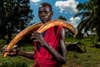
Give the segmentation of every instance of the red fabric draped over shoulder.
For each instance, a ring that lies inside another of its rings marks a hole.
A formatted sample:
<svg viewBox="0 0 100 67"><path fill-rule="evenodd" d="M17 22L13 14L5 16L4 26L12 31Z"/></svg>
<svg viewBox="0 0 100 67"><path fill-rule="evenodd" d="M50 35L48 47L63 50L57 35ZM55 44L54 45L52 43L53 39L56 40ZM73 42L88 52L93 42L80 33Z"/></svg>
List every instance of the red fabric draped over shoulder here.
<svg viewBox="0 0 100 67"><path fill-rule="evenodd" d="M34 62L36 63L34 65L33 67L61 67L61 64L57 63L54 58L44 47L40 47L40 51L37 50L37 48L35 48ZM47 42L49 45L52 46L55 50L58 51L58 46L60 41L60 38L61 38L60 32L62 28L61 26L57 26L57 29L55 30L55 27L52 27L48 29L45 33L44 38L46 42ZM55 32L56 31L56 32Z"/></svg>

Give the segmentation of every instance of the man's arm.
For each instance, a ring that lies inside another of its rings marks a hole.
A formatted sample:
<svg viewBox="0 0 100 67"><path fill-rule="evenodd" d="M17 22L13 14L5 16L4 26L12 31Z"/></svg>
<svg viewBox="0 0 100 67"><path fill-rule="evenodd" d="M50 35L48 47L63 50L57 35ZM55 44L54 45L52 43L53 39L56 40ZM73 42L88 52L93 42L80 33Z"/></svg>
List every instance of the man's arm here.
<svg viewBox="0 0 100 67"><path fill-rule="evenodd" d="M18 55L21 56L31 59L34 59L34 52L28 52L22 51L18 51Z"/></svg>
<svg viewBox="0 0 100 67"><path fill-rule="evenodd" d="M61 37L60 42L62 53L62 54L66 62L66 54L67 52L65 44L65 31L63 27L61 31L61 35L62 39Z"/></svg>
<svg viewBox="0 0 100 67"><path fill-rule="evenodd" d="M20 50L17 46L16 44L9 52L8 55L9 56L13 57L11 56L17 56L17 55L25 57L30 59L34 59L33 56L34 56L34 52L28 52ZM5 52L7 52L6 47L8 46L4 46L2 50L3 55Z"/></svg>
<svg viewBox="0 0 100 67"><path fill-rule="evenodd" d="M34 59L34 52L28 52L19 50L19 49L14 48L10 50L8 56L12 56L10 57L14 56L18 56L17 55L25 57L30 59ZM5 49L1 52L4 53L8 51Z"/></svg>
<svg viewBox="0 0 100 67"><path fill-rule="evenodd" d="M63 28L61 31L61 36L60 43L63 54L64 55L62 55L53 48L52 47L47 44L49 43L43 42L43 44L46 44L44 46L53 56L57 61L57 62L61 63L65 63L66 61L66 50L64 42L65 36L65 30Z"/></svg>

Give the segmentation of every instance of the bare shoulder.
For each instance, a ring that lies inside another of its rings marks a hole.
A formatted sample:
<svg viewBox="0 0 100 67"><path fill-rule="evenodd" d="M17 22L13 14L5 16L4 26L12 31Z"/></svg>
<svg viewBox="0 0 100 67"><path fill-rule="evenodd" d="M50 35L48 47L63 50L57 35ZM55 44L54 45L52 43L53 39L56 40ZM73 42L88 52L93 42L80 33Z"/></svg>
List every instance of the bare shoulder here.
<svg viewBox="0 0 100 67"><path fill-rule="evenodd" d="M65 39L65 30L66 29L62 28L60 33L62 38Z"/></svg>

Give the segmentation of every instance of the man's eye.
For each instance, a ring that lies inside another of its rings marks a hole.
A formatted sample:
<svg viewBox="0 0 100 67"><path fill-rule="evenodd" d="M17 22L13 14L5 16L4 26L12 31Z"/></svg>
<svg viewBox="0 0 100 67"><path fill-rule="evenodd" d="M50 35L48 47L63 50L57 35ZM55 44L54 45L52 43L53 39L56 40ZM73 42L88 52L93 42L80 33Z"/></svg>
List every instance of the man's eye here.
<svg viewBox="0 0 100 67"><path fill-rule="evenodd" d="M47 13L49 12L45 11L46 14L49 14Z"/></svg>
<svg viewBox="0 0 100 67"><path fill-rule="evenodd" d="M47 11L43 11L46 13L47 13Z"/></svg>
<svg viewBox="0 0 100 67"><path fill-rule="evenodd" d="M39 13L42 13L42 11L39 11Z"/></svg>

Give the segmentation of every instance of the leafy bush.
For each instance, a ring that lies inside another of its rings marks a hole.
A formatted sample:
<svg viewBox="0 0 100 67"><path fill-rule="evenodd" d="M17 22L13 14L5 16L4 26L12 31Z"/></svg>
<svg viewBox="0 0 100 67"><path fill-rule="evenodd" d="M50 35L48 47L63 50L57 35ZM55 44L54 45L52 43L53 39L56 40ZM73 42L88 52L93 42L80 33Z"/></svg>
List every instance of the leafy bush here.
<svg viewBox="0 0 100 67"><path fill-rule="evenodd" d="M7 61L3 62L0 66L1 67L28 67L28 64L27 66L26 62L21 61L23 62L10 62Z"/></svg>

